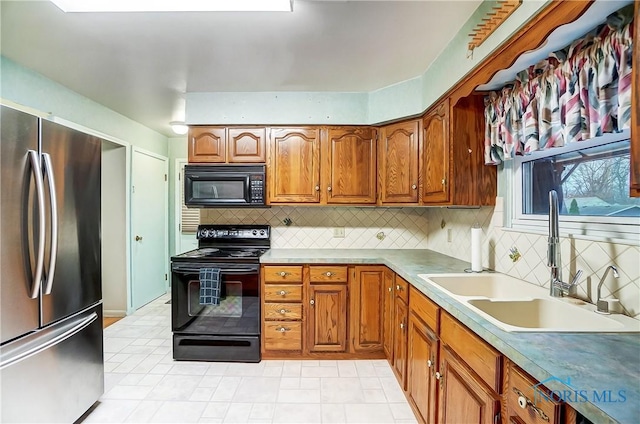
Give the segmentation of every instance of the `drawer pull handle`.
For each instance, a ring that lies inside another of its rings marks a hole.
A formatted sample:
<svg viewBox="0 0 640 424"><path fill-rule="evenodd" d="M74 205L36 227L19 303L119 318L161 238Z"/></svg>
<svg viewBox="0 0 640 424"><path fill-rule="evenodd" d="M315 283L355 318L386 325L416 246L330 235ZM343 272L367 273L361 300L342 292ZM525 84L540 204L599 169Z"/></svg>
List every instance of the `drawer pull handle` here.
<svg viewBox="0 0 640 424"><path fill-rule="evenodd" d="M333 274L329 271L327 271L325 275L328 277L331 277Z"/></svg>
<svg viewBox="0 0 640 424"><path fill-rule="evenodd" d="M276 274L283 277L287 277L285 276L290 275L290 273L283 271Z"/></svg>
<svg viewBox="0 0 640 424"><path fill-rule="evenodd" d="M515 387L511 388L518 397L518 403L521 408L525 409L529 407L544 421L549 422L549 418L543 410L538 407L519 390Z"/></svg>
<svg viewBox="0 0 640 424"><path fill-rule="evenodd" d="M276 330L282 333L289 331L289 329L284 327L279 327L281 328L277 328Z"/></svg>
<svg viewBox="0 0 640 424"><path fill-rule="evenodd" d="M285 296L290 292L284 291L286 290L281 290L279 293L279 295L284 296Z"/></svg>
<svg viewBox="0 0 640 424"><path fill-rule="evenodd" d="M280 311L281 314L285 314L291 312L290 310L282 309Z"/></svg>

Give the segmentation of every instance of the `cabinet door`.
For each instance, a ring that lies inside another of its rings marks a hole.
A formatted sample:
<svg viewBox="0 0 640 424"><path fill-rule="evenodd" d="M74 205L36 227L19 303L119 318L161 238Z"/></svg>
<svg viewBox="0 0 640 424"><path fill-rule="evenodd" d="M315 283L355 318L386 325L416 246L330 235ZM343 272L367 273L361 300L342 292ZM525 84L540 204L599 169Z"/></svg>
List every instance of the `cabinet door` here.
<svg viewBox="0 0 640 424"><path fill-rule="evenodd" d="M376 202L376 130L368 127L358 128L345 128L335 127L328 129L328 137L325 150L323 154L326 159L326 171L322 171L325 175L327 198L327 203L334 204L354 203L359 204L371 204Z"/></svg>
<svg viewBox="0 0 640 424"><path fill-rule="evenodd" d="M636 42L640 39L640 4L635 1L635 29L633 50L632 77L632 106L631 111L632 115L631 130L631 155L630 153L631 165L630 195L633 197L640 197L640 109L638 105L640 101L640 42Z"/></svg>
<svg viewBox="0 0 640 424"><path fill-rule="evenodd" d="M378 145L380 203L418 203L418 191L419 121L413 120L383 127Z"/></svg>
<svg viewBox="0 0 640 424"><path fill-rule="evenodd" d="M272 128L270 140L270 160L268 165L269 197L270 203L318 203L320 199L320 128Z"/></svg>
<svg viewBox="0 0 640 424"><path fill-rule="evenodd" d="M500 409L498 396L490 389L477 380L462 362L458 360L445 344L441 344L440 350L439 387L439 397L438 414L440 423L464 423L493 424L497 419Z"/></svg>
<svg viewBox="0 0 640 424"><path fill-rule="evenodd" d="M393 366L393 370L403 390L406 390L406 367L407 363L406 359L407 355L407 325L408 309L407 304L399 297L395 297L394 316L394 345Z"/></svg>
<svg viewBox="0 0 640 424"><path fill-rule="evenodd" d="M235 163L264 163L266 160L266 128L260 128L246 129L240 128L228 128L228 162Z"/></svg>
<svg viewBox="0 0 640 424"><path fill-rule="evenodd" d="M422 421L426 423L434 423L436 411L436 381L435 376L438 360L438 341L434 332L424 323L414 315L410 313L408 335L407 385L408 398L418 412Z"/></svg>
<svg viewBox="0 0 640 424"><path fill-rule="evenodd" d="M395 273L387 268L385 271L384 294L383 305L383 318L384 322L383 327L383 346L385 354L390 363L393 364L393 348L394 310L394 281Z"/></svg>
<svg viewBox="0 0 640 424"><path fill-rule="evenodd" d="M335 284L327 285L323 284L315 285L311 284L309 288L308 329L309 341L308 351L313 352L346 352L347 303L347 286Z"/></svg>
<svg viewBox="0 0 640 424"><path fill-rule="evenodd" d="M226 161L226 129L223 127L193 127L189 129L188 162L223 163Z"/></svg>
<svg viewBox="0 0 640 424"><path fill-rule="evenodd" d="M423 122L423 162L422 201L425 203L444 203L449 201L449 173L450 147L449 142L450 138L449 133L449 100L445 99L436 109L425 116Z"/></svg>
<svg viewBox="0 0 640 424"><path fill-rule="evenodd" d="M383 313L382 308L385 289L385 267L379 266L359 266L354 268L354 277L351 283L350 301L351 305L350 316L350 329L351 345L354 351L381 351L383 347Z"/></svg>

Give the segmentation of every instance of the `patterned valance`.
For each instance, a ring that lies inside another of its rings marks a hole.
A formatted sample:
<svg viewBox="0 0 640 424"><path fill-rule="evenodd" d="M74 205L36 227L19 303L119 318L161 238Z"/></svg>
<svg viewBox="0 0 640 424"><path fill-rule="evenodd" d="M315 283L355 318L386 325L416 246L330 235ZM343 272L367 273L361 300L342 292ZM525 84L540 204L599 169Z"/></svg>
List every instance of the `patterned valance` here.
<svg viewBox="0 0 640 424"><path fill-rule="evenodd" d="M617 132L630 127L631 113L631 82L633 15L633 3L609 16L607 22L565 48L552 54L549 58L519 73L515 82L506 86L499 92L491 92L485 99L485 164L498 164L505 160L538 150L564 146L569 143L587 140L605 133Z"/></svg>

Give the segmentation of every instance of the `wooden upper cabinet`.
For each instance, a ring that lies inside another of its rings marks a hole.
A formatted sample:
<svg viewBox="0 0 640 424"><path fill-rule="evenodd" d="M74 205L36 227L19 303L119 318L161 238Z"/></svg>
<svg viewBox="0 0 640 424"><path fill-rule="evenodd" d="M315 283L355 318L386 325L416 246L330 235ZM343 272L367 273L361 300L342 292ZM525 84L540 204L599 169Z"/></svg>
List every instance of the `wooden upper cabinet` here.
<svg viewBox="0 0 640 424"><path fill-rule="evenodd" d="M188 135L189 139L188 148L188 162L222 163L226 162L226 128L222 127L190 127Z"/></svg>
<svg viewBox="0 0 640 424"><path fill-rule="evenodd" d="M270 158L268 166L269 203L318 203L320 199L320 128L272 128L270 138Z"/></svg>
<svg viewBox="0 0 640 424"><path fill-rule="evenodd" d="M380 203L418 203L419 169L419 120L413 120L381 127L378 150Z"/></svg>
<svg viewBox="0 0 640 424"><path fill-rule="evenodd" d="M377 130L370 127L329 127L326 145L323 155L325 164L324 171L324 188L328 204L372 204L376 202L376 138Z"/></svg>
<svg viewBox="0 0 640 424"><path fill-rule="evenodd" d="M266 160L266 128L245 129L241 128L228 128L228 162L233 163L264 163Z"/></svg>
<svg viewBox="0 0 640 424"><path fill-rule="evenodd" d="M204 126L202 127L190 127L188 138L188 161L196 163L264 163L266 159L266 128L244 128L210 127Z"/></svg>
<svg viewBox="0 0 640 424"><path fill-rule="evenodd" d="M445 203L449 202L449 185L450 159L449 100L445 99L432 111L423 117L423 151L422 155L423 159L422 170L422 199L424 203Z"/></svg>
<svg viewBox="0 0 640 424"><path fill-rule="evenodd" d="M385 284L385 276L386 266L356 266L353 271L355 275L351 282L350 301L350 331L351 345L354 351L383 351L383 312L382 308L384 295L387 291Z"/></svg>
<svg viewBox="0 0 640 424"><path fill-rule="evenodd" d="M635 30L633 48L632 79L632 105L631 112L632 116L631 131L631 152L630 156L631 160L630 195L633 197L640 197L640 108L639 104L640 100L640 41L640 6L639 2L635 2Z"/></svg>

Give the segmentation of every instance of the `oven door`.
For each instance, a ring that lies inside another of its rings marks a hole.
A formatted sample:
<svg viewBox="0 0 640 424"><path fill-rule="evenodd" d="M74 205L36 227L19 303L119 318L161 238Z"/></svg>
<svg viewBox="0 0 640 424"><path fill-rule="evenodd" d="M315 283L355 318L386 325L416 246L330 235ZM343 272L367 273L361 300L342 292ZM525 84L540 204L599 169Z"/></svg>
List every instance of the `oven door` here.
<svg viewBox="0 0 640 424"><path fill-rule="evenodd" d="M259 273L259 264L232 264L198 263L172 263L172 329L174 333L206 335L233 335L252 336L260 334ZM200 270L205 267L221 269L221 296L219 305L201 305L200 300L200 285L199 278Z"/></svg>

